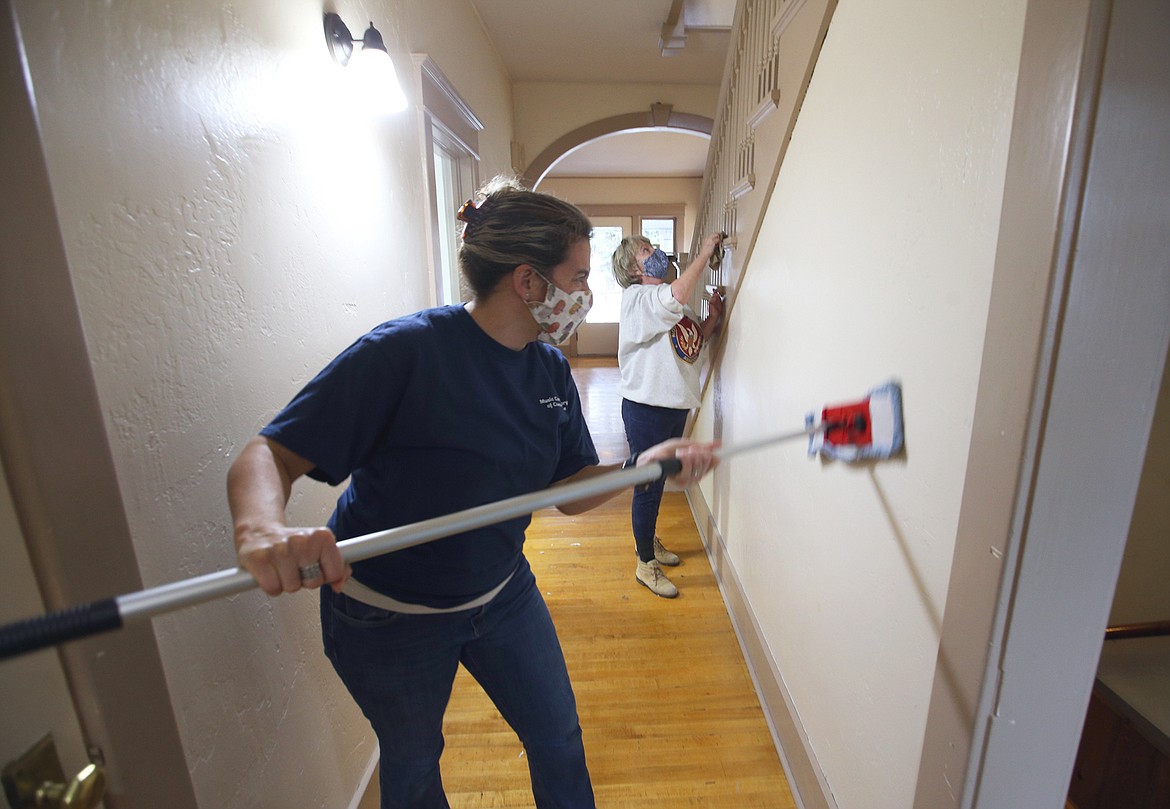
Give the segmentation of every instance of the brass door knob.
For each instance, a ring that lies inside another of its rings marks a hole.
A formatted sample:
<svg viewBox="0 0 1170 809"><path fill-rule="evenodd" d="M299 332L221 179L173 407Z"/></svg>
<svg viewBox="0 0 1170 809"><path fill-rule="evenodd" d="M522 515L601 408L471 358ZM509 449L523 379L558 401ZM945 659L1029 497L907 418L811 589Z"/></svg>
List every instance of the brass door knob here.
<svg viewBox="0 0 1170 809"><path fill-rule="evenodd" d="M95 764L91 763L81 770L68 784L64 783L45 782L37 788L33 806L37 809L93 809L98 806L105 793L106 781L104 770Z"/></svg>
<svg viewBox="0 0 1170 809"><path fill-rule="evenodd" d="M73 778L68 781L57 753L51 734L45 736L17 760L7 763L0 772L0 782L11 809L93 809L103 800L106 788L106 774L100 766L90 763Z"/></svg>

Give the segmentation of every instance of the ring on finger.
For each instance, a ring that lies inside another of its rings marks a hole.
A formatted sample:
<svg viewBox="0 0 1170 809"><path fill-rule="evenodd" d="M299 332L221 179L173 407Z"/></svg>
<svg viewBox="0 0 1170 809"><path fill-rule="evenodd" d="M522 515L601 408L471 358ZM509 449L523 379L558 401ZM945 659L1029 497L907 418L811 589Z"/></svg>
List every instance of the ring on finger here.
<svg viewBox="0 0 1170 809"><path fill-rule="evenodd" d="M322 577L323 573L319 563L313 563L309 565L300 567L299 570L300 577L302 581L310 581Z"/></svg>

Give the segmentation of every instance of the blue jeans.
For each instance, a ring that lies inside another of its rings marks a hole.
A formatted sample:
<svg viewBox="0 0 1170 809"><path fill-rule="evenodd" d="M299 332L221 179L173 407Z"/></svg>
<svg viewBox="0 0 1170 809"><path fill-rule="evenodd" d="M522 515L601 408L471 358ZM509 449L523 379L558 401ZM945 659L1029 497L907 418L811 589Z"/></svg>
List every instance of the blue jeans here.
<svg viewBox="0 0 1170 809"><path fill-rule="evenodd" d="M627 440L631 453L640 452L669 439L682 436L689 411L648 405L622 399L622 414ZM663 479L647 485L636 487L632 502L632 527L639 560L648 562L654 559L653 541L656 530L656 524L665 484Z"/></svg>
<svg viewBox="0 0 1170 809"><path fill-rule="evenodd" d="M595 805L572 688L555 628L528 564L522 557L519 569L501 592L485 606L453 613L418 615L387 612L321 587L321 613L325 651L339 676L372 725L380 744L381 809L448 809L438 765L443 747L442 722L458 666L461 662L483 688L524 745L537 809L594 809Z"/></svg>

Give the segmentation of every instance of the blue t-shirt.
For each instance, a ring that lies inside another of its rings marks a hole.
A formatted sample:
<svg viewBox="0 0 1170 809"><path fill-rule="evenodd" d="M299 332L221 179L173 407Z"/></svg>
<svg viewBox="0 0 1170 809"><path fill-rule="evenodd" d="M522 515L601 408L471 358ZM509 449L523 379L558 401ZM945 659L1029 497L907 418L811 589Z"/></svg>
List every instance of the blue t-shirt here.
<svg viewBox="0 0 1170 809"><path fill-rule="evenodd" d="M261 432L314 464L309 476L335 486L350 477L329 523L339 540L400 526L543 489L598 461L567 361L557 349L535 341L516 352L485 334L462 306L448 306L424 311L384 323L357 340L330 363ZM530 515L356 562L353 574L358 581L394 599L441 608L468 602L498 584L517 567Z"/></svg>

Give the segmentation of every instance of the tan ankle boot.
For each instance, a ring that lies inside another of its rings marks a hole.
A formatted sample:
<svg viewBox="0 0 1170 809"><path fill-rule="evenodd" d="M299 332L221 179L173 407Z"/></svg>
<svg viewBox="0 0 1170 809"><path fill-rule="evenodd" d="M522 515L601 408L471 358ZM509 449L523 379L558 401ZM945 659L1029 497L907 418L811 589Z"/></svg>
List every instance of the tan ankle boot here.
<svg viewBox="0 0 1170 809"><path fill-rule="evenodd" d="M656 559L648 562L637 561L636 579L655 594L665 598L675 598L678 594L677 588L662 572L659 563Z"/></svg>
<svg viewBox="0 0 1170 809"><path fill-rule="evenodd" d="M653 548L655 559L660 565L671 566L678 566L681 562L680 557L673 552L665 548L659 538L656 535L653 540ZM637 548L635 547L634 551L637 556Z"/></svg>
<svg viewBox="0 0 1170 809"><path fill-rule="evenodd" d="M678 555L664 547L659 537L655 536L653 542L653 546L655 558L661 565L672 566L676 566L680 564L680 559Z"/></svg>

